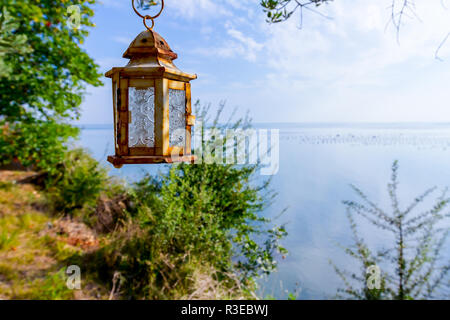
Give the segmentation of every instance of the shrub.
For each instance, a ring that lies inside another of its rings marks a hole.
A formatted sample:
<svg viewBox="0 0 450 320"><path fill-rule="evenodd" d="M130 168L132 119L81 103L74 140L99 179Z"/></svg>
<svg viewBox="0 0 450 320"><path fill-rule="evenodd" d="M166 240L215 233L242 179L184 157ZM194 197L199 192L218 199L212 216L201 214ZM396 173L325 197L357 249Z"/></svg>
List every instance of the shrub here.
<svg viewBox="0 0 450 320"><path fill-rule="evenodd" d="M107 189L110 180L107 170L103 167L85 151L82 149L75 149L65 153L63 162L57 166L58 170L50 174L47 180L46 189L49 201L54 211L66 214L73 214L75 210L84 208L86 206L94 207L101 192Z"/></svg>
<svg viewBox="0 0 450 320"><path fill-rule="evenodd" d="M287 253L278 243L286 234L284 227L270 227L271 221L261 216L261 212L271 201L274 195L269 189L269 182L255 183L252 178L258 169L258 165L239 166L201 163L196 165L182 164L173 166L168 173L157 179L147 176L134 185L132 199L136 208L130 212L130 223L101 254L105 259L106 264L103 270L112 270L119 272L123 281L123 292L127 298L169 299L191 295L198 291L195 287L199 278L197 272L202 267L214 271L214 278L220 282L226 292L239 286L240 294L251 297L250 292L255 289L255 278L263 274L268 274L276 268L276 253ZM112 278L112 271L108 276Z"/></svg>
<svg viewBox="0 0 450 320"><path fill-rule="evenodd" d="M7 125L5 122L0 122L0 165L7 165L15 161L25 167L29 167L36 170L47 171L54 174L57 172L57 165L63 161L67 148L66 144L70 138L77 135L79 130L68 125L51 122L38 121L30 123L24 122Z"/></svg>

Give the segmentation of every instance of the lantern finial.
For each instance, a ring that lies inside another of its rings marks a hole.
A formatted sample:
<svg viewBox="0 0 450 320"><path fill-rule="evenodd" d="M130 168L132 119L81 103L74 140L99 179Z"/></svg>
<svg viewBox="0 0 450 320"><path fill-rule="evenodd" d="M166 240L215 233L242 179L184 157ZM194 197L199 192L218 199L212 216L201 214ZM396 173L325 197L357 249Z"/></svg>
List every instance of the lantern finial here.
<svg viewBox="0 0 450 320"><path fill-rule="evenodd" d="M132 0L132 5L133 9L137 15L143 19L144 26L150 31L152 31L155 24L154 20L159 17L164 9L164 0L161 0L161 8L159 12L159 13L154 16L146 15L145 16L140 13L139 12L136 8L135 4L135 0ZM151 20L152 24L152 25L150 28L147 24L147 20ZM149 4L156 5L155 1L152 0ZM141 0L141 4L143 1Z"/></svg>

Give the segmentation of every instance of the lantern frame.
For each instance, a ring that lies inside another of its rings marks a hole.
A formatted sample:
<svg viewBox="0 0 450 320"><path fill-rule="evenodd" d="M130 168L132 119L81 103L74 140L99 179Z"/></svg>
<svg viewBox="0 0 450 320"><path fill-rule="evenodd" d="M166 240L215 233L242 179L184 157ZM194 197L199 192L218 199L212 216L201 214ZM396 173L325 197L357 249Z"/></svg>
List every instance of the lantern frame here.
<svg viewBox="0 0 450 320"><path fill-rule="evenodd" d="M127 164L150 164L184 162L193 162L196 158L191 151L191 138L192 128L195 124L195 117L192 113L191 90L190 80L195 80L198 76L182 72L172 63L178 56L172 51L167 43L159 34L152 30L147 30L138 35L128 48L123 57L131 60L126 67L114 67L104 75L112 79L114 121L115 155L107 158L117 169ZM130 109L130 88L135 88L139 90L154 88L154 147L130 147L130 125L133 119ZM171 145L170 136L172 132L170 126L170 96L171 90L179 90L185 92L185 130L184 145Z"/></svg>

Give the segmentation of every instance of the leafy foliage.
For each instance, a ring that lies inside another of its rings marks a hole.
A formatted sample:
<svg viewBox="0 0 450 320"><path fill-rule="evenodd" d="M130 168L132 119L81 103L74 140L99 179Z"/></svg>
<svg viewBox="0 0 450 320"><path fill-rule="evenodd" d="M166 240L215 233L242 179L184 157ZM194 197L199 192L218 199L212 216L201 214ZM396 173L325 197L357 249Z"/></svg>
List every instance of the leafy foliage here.
<svg viewBox="0 0 450 320"><path fill-rule="evenodd" d="M140 213L140 221L149 226L156 220L157 224L152 226L156 234L163 235L164 239L158 240L159 245L167 245L166 250L177 252L188 252L192 255L202 257L221 270L226 271L236 268L242 273L244 279L255 276L260 272L269 273L277 267L274 258L274 252L281 249L277 242L286 234L283 227L267 230L261 228L270 221L258 215L267 202L257 193L265 187L252 187L249 182L250 177L254 172L254 168L236 168L215 164L188 165L182 164L171 170L168 176L164 177L160 183L154 184L149 177L138 184L136 192L145 210L149 209L152 215L148 216L149 211ZM258 244L256 240L252 239L252 235L267 236L263 245ZM232 257L239 257L235 266L232 266ZM158 198L148 188L155 190L161 188L157 192ZM145 194L150 194L150 198L146 197Z"/></svg>
<svg viewBox="0 0 450 320"><path fill-rule="evenodd" d="M14 34L14 30L18 27L18 23L12 17L8 11L4 6L0 6L0 78L4 77L10 74L12 70L11 67L7 66L3 60L4 56L7 54L23 54L30 53L32 49L27 43L27 39L26 35L20 34L18 35Z"/></svg>
<svg viewBox="0 0 450 320"><path fill-rule="evenodd" d="M398 165L396 161L392 167L392 174L391 181L388 186L388 191L392 207L392 212L386 212L374 203L359 189L354 186L351 187L364 202L344 201L347 208L347 214L353 236L354 245L345 249L346 253L359 262L361 269L361 275L357 275L334 266L337 273L345 283L346 288L339 290L343 297L362 299L396 299L400 300L417 299L425 299L441 297L449 287L448 276L450 268L450 261L444 261L449 258L442 256L449 230L444 223L450 215L445 213L450 203L450 199L446 194L447 189L438 197L433 208L415 215L413 210L437 189L431 188L419 196L405 209L401 209L397 194L398 180ZM354 214L358 215L368 221L379 230L392 235L395 241L393 246L379 250L371 250L359 234ZM380 279L381 289L368 289L366 271L368 267L378 265L381 269Z"/></svg>
<svg viewBox="0 0 450 320"><path fill-rule="evenodd" d="M104 168L94 159L82 149L75 149L66 153L65 157L54 172L50 174L47 183L47 194L54 211L69 214L73 214L75 210L88 206L94 207L101 192L105 190L110 180L106 169Z"/></svg>
<svg viewBox="0 0 450 320"><path fill-rule="evenodd" d="M267 21L271 23L277 23L282 22L287 20L298 10L300 10L302 16L304 8L308 9L312 6L318 7L323 4L330 2L334 0L309 0L305 1L291 0L261 0L261 5L264 11L267 15Z"/></svg>
<svg viewBox="0 0 450 320"><path fill-rule="evenodd" d="M78 134L78 129L66 124L37 120L33 123L21 122L17 122L0 126L0 165L4 165L18 160L24 167L34 167L34 169L42 169L54 174L56 173L57 167L63 160L67 149L66 144L70 138Z"/></svg>
<svg viewBox="0 0 450 320"><path fill-rule="evenodd" d="M1 59L8 72L0 78L0 127L8 127L10 135L0 134L0 162L4 163L16 158L21 162L28 163L33 162L43 169L49 169L54 162L51 158L55 157L60 159L65 148L62 144L77 133L64 123L68 120L78 118L85 87L88 84L96 86L100 85L98 67L80 46L88 34L86 28L94 26L89 19L94 15L91 6L96 0L77 0L55 1L51 0L25 1L3 0L1 5L2 13L2 28L0 32L0 42L4 47ZM71 29L67 10L70 5L79 5L81 16L81 28ZM49 151L43 149L53 144L59 144ZM11 50L12 45L17 46L20 50ZM48 135L41 134L39 130L44 130ZM34 141L30 144L24 142L28 140Z"/></svg>

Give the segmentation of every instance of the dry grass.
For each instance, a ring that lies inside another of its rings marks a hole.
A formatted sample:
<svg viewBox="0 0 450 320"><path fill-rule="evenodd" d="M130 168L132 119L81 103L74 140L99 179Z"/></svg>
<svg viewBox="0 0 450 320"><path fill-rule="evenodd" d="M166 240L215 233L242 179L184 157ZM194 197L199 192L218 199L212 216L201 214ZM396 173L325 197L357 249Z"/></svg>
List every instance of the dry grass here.
<svg viewBox="0 0 450 320"><path fill-rule="evenodd" d="M21 172L0 171L0 299L107 299L107 290L88 279L83 279L82 290L78 291L69 290L66 285L64 271L67 266L63 264L66 258L78 252L90 252L98 247L99 241L94 232L81 222L55 218L47 214L45 208L45 197L41 192L31 185L19 185L14 182L24 178L33 173Z"/></svg>
<svg viewBox="0 0 450 320"><path fill-rule="evenodd" d="M219 282L217 272L211 267L202 266L196 269L191 279L193 283L194 291L187 295L180 297L181 300L246 300L253 299L257 300L259 298L252 292L245 291L238 278L233 274L228 274L227 277L229 280L227 285L222 282Z"/></svg>
<svg viewBox="0 0 450 320"><path fill-rule="evenodd" d="M9 171L4 170L0 171L0 181L5 182L10 182L19 181L26 178L30 177L36 174L35 172L27 171Z"/></svg>

